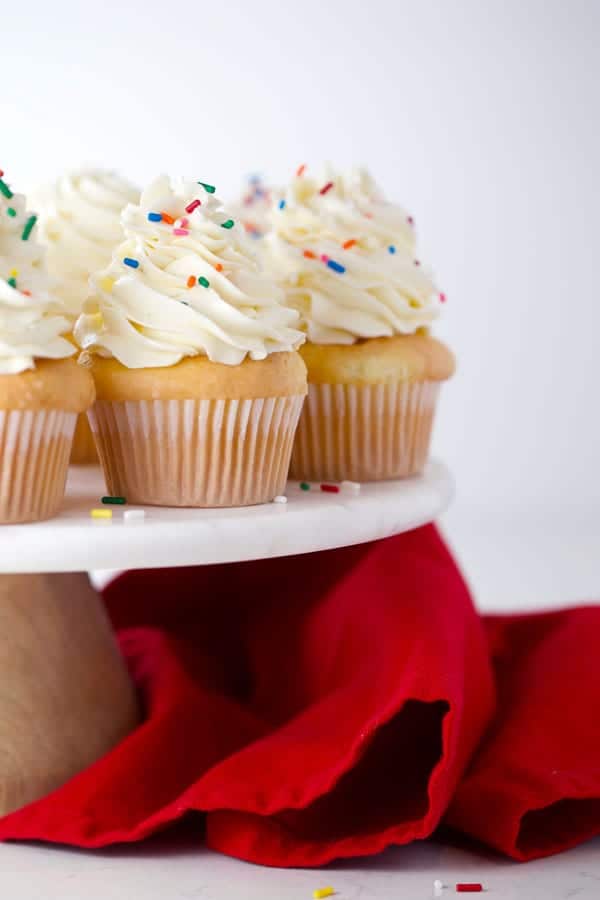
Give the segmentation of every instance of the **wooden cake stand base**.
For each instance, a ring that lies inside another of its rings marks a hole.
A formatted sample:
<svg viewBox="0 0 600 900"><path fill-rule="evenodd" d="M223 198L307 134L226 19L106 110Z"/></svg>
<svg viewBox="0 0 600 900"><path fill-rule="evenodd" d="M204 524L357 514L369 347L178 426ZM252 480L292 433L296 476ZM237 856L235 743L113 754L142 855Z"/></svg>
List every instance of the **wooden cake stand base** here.
<svg viewBox="0 0 600 900"><path fill-rule="evenodd" d="M117 647L101 602L85 574L0 575L0 815L4 815L52 791L106 753L137 724L138 714L135 692Z"/></svg>

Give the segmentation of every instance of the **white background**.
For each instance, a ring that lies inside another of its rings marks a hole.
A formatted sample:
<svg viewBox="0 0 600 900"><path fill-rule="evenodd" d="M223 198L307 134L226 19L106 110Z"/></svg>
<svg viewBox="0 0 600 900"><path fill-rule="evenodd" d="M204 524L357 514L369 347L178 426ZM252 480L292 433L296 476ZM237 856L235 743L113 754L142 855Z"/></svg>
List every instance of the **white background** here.
<svg viewBox="0 0 600 900"><path fill-rule="evenodd" d="M498 548L497 533L514 542L493 563L486 594L495 590L501 603L503 559L507 554L519 571L534 566L527 554L515 564L515 553L528 544L519 534L546 533L550 541L536 562L549 602L596 590L597 531L594 522L600 504L598 386L600 160L599 89L600 3L593 0L459 0L370 0L308 0L294 4L281 0L220 2L136 0L123 4L33 0L2 4L0 164L15 187L29 188L83 162L115 167L142 184L159 171L192 174L217 184L220 194L234 196L246 173L259 170L280 181L301 164L366 162L391 198L401 201L416 217L423 257L432 263L449 300L439 331L455 348L461 370L444 392L435 447L455 471L459 494L446 523L471 572ZM547 555L571 553L563 583L556 584ZM563 534L571 535L570 550L564 551Z"/></svg>

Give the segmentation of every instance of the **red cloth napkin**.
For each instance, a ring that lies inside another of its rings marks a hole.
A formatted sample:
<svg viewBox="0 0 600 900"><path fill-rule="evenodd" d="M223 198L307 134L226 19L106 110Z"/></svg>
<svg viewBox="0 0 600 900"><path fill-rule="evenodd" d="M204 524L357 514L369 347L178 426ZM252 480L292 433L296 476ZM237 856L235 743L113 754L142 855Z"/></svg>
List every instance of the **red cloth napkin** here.
<svg viewBox="0 0 600 900"><path fill-rule="evenodd" d="M222 852L258 863L289 866L321 865L335 858L364 855L430 835L442 820L518 859L526 859L560 850L600 831L600 608L577 609L562 613L481 620L475 612L463 580L435 528L430 526L384 541L307 556L191 569L127 573L107 588L106 601L145 707L144 723L108 755L48 797L0 820L0 838L38 839L88 847L140 839L195 810L206 815L206 843Z"/></svg>

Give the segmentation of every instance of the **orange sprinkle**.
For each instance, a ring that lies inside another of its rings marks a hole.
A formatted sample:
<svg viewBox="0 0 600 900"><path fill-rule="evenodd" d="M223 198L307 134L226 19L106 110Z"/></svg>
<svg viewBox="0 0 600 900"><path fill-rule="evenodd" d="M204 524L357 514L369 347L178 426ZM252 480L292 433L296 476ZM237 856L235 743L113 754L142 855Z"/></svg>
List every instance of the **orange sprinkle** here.
<svg viewBox="0 0 600 900"><path fill-rule="evenodd" d="M249 222L245 222L243 223L245 231L251 233L257 231L256 227L253 223Z"/></svg>
<svg viewBox="0 0 600 900"><path fill-rule="evenodd" d="M313 252L309 250L305 250L303 253L304 257L310 259L315 259L317 255Z"/></svg>
<svg viewBox="0 0 600 900"><path fill-rule="evenodd" d="M20 292L25 295L30 297L31 296L31 292L29 290L25 290L25 289Z"/></svg>
<svg viewBox="0 0 600 900"><path fill-rule="evenodd" d="M307 165L303 164L302 165L301 164L297 170L296 175L298 177L299 177L303 175Z"/></svg>
<svg viewBox="0 0 600 900"><path fill-rule="evenodd" d="M194 287L196 283L196 277L192 275L188 277L187 283L187 287L190 288Z"/></svg>
<svg viewBox="0 0 600 900"><path fill-rule="evenodd" d="M356 239L350 239L346 241L342 244L343 249L349 249L357 243Z"/></svg>
<svg viewBox="0 0 600 900"><path fill-rule="evenodd" d="M175 221L173 217L168 214L164 212L161 213L162 219L163 221L170 225L173 225Z"/></svg>
<svg viewBox="0 0 600 900"><path fill-rule="evenodd" d="M221 272L223 270L223 266L221 263L217 263L214 267L218 272Z"/></svg>

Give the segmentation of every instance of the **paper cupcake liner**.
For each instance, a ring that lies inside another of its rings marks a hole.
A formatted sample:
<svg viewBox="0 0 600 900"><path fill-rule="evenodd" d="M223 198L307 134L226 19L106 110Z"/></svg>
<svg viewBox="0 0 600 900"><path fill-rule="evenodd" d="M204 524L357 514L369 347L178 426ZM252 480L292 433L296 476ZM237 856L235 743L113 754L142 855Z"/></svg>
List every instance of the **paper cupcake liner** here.
<svg viewBox="0 0 600 900"><path fill-rule="evenodd" d="M360 482L401 478L420 473L427 460L437 397L440 383L427 381L414 383L398 383L363 386L336 384L309 384L308 396L301 415L293 450L290 476L295 479L310 481L335 481L350 480Z"/></svg>
<svg viewBox="0 0 600 900"><path fill-rule="evenodd" d="M58 512L63 501L70 451L77 414L56 410L22 411L0 410L0 523L5 524L35 521L50 518Z"/></svg>
<svg viewBox="0 0 600 900"><path fill-rule="evenodd" d="M85 413L78 416L76 424L70 458L70 463L76 465L89 465L98 463L98 456L93 435L87 417Z"/></svg>
<svg viewBox="0 0 600 900"><path fill-rule="evenodd" d="M133 503L167 506L213 507L250 505L269 501L285 490L293 441L304 396L239 400L155 400L128 402L97 401L88 414L110 494L124 496Z"/></svg>

